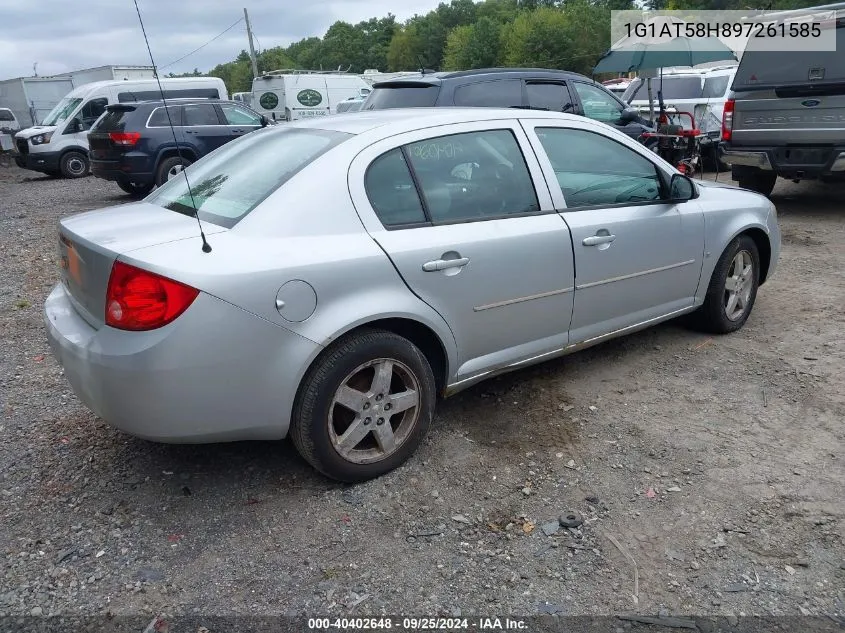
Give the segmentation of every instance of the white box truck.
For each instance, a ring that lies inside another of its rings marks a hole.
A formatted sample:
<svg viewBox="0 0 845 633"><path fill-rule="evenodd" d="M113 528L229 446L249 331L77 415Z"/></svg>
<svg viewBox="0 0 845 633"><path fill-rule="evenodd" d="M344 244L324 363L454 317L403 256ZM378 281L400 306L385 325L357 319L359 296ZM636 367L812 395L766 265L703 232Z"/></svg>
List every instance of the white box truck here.
<svg viewBox="0 0 845 633"><path fill-rule="evenodd" d="M371 85L359 75L346 73L300 70L279 70L267 73L253 80L252 106L255 111L275 121L291 121L318 116L324 116L337 113L337 104L352 97L366 97L371 90Z"/></svg>
<svg viewBox="0 0 845 633"><path fill-rule="evenodd" d="M77 178L89 175L87 132L104 112L107 105L130 102L162 99L158 82L154 79L130 80L119 80L93 82L78 87L67 94L39 124L22 130L15 135L15 161L20 167L54 176ZM209 77L161 78L161 85L166 99L185 98L204 98L228 100L228 94L223 79Z"/></svg>

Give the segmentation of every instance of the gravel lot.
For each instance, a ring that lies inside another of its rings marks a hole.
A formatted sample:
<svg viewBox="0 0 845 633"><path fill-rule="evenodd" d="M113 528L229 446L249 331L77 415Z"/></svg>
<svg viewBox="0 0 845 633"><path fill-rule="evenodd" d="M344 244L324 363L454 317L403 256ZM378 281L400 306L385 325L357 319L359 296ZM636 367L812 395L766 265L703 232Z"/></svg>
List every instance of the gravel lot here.
<svg viewBox="0 0 845 633"><path fill-rule="evenodd" d="M376 481L349 488L326 480L307 467L287 441L204 446L162 446L127 437L94 417L73 396L47 346L41 319L42 303L57 277L54 259L56 220L70 213L130 201L116 186L93 178L74 181L48 179L14 168L0 169L0 404L2 411L0 454L0 615L58 614L258 614L265 613L466 615L588 614L842 616L845 612L845 429L845 313L845 188L813 183L779 183L772 197L779 209L784 241L779 271L762 289L747 327L734 335L711 339L672 323L489 382L443 402L425 445L407 465ZM560 514L580 513L583 525L549 535Z"/></svg>

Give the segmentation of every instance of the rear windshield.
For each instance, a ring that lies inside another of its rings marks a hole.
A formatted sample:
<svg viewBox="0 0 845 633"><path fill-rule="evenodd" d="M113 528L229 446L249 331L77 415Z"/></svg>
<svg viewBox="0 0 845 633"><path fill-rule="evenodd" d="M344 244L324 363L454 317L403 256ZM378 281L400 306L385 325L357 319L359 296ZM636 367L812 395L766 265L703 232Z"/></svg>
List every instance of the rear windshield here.
<svg viewBox="0 0 845 633"><path fill-rule="evenodd" d="M353 135L335 131L274 126L244 136L221 147L184 170L185 177L174 177L146 198L147 202L193 217L195 207L202 221L229 228L233 226L288 180L311 162Z"/></svg>
<svg viewBox="0 0 845 633"><path fill-rule="evenodd" d="M121 132L125 130L126 121L132 111L127 109L113 109L109 108L105 113L91 128L91 132L113 132L111 131Z"/></svg>
<svg viewBox="0 0 845 633"><path fill-rule="evenodd" d="M658 100L658 91L662 90L664 100L697 99L702 97L702 86L700 76L663 76L662 81L662 86L660 76L651 79L652 95L654 100ZM647 81L637 77L631 84L623 95L623 100L627 102L636 101L648 101L648 90Z"/></svg>
<svg viewBox="0 0 845 633"><path fill-rule="evenodd" d="M420 83L409 83L407 84L398 84L391 86L375 87L368 97L362 109L367 110L374 110L411 107L431 107L435 106L440 86Z"/></svg>
<svg viewBox="0 0 845 633"><path fill-rule="evenodd" d="M836 51L782 51L760 50L766 48L755 39L750 40L740 61L732 86L733 91L756 90L790 87L833 85L845 84L845 19L840 19L836 31Z"/></svg>
<svg viewBox="0 0 845 633"><path fill-rule="evenodd" d="M12 112L9 110L0 109L0 121L13 121L14 119Z"/></svg>

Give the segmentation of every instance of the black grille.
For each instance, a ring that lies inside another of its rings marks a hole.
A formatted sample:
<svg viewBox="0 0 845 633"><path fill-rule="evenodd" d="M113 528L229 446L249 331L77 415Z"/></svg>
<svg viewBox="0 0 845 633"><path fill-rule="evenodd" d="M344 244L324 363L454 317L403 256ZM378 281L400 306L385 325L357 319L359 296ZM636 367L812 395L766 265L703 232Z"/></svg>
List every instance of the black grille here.
<svg viewBox="0 0 845 633"><path fill-rule="evenodd" d="M23 155L28 154L28 143L26 139L16 139L16 145L19 153Z"/></svg>

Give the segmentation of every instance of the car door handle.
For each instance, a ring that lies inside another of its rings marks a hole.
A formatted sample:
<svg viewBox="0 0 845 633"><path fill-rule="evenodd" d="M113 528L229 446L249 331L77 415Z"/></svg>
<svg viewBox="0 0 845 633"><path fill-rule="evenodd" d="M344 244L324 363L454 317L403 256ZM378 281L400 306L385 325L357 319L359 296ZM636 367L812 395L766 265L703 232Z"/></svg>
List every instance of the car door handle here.
<svg viewBox="0 0 845 633"><path fill-rule="evenodd" d="M615 235L609 234L611 235L599 235L588 237L582 240L582 244L586 246L592 246L599 245L612 242L616 239Z"/></svg>
<svg viewBox="0 0 845 633"><path fill-rule="evenodd" d="M466 266L470 260L466 257L461 258L444 260L444 259L435 260L424 263L422 267L423 271L430 272L439 271L451 268L456 268Z"/></svg>

